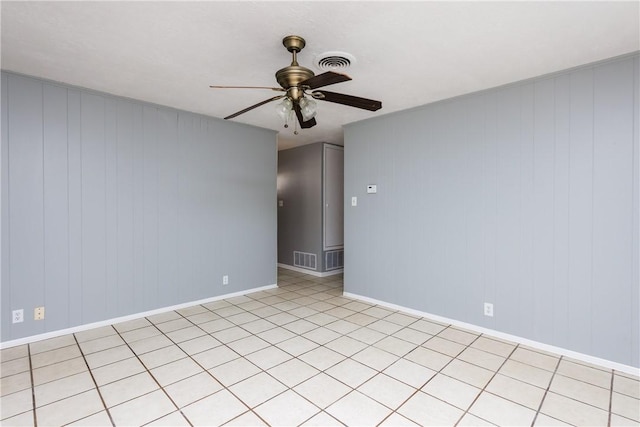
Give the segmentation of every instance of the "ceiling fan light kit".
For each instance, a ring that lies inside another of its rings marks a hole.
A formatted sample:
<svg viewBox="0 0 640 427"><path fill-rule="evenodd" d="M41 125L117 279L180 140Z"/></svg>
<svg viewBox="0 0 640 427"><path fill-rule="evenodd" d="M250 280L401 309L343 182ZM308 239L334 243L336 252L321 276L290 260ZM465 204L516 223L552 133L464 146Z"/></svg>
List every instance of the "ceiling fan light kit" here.
<svg viewBox="0 0 640 427"><path fill-rule="evenodd" d="M284 122L284 127L288 128L288 123L295 115L300 128L305 129L316 125L317 104L314 99L326 101L371 111L378 111L383 106L379 101L315 89L326 86L351 80L349 76L331 71L317 75L311 70L300 65L297 61L297 55L307 44L301 36L291 35L284 38L282 42L285 47L292 55L292 61L290 65L279 70L275 74L276 80L281 87L231 86L209 86L213 88L234 88L267 89L286 93L268 99L237 112L224 118L226 120L231 119L275 100L283 99L282 103L276 104L276 113ZM327 59L326 64L336 65L332 68L339 68L341 64L350 65L355 59L350 55L343 52L338 52L343 55L338 59L339 55L330 55L331 59ZM297 125L294 134L298 134ZM328 52L332 54L336 52Z"/></svg>

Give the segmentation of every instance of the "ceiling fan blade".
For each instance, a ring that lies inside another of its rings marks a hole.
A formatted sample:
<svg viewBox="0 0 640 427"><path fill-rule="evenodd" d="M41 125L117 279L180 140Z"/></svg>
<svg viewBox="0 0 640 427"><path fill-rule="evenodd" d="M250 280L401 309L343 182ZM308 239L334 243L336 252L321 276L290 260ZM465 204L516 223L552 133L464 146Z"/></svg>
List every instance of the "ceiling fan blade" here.
<svg viewBox="0 0 640 427"><path fill-rule="evenodd" d="M310 78L300 83L301 86L307 86L311 89L314 89L330 85L347 81L352 80L350 77L344 74L337 73L329 71Z"/></svg>
<svg viewBox="0 0 640 427"><path fill-rule="evenodd" d="M319 90L321 91L314 91L312 95L316 99L345 105L371 111L378 111L382 106L381 101L373 100L344 94L325 91Z"/></svg>
<svg viewBox="0 0 640 427"><path fill-rule="evenodd" d="M224 118L226 120L236 117L249 111L256 108L268 103L276 100L285 97L285 95L280 95L268 99L251 106L235 113Z"/></svg>
<svg viewBox="0 0 640 427"><path fill-rule="evenodd" d="M296 103L295 105L294 103L294 110L301 128L303 129L310 128L316 125L317 123L315 119L316 118L311 118L311 119L305 122L303 118L300 106Z"/></svg>
<svg viewBox="0 0 640 427"><path fill-rule="evenodd" d="M211 85L208 87L212 88L231 89L267 89L275 91L285 91L285 89L281 88L272 87L254 86L225 86Z"/></svg>

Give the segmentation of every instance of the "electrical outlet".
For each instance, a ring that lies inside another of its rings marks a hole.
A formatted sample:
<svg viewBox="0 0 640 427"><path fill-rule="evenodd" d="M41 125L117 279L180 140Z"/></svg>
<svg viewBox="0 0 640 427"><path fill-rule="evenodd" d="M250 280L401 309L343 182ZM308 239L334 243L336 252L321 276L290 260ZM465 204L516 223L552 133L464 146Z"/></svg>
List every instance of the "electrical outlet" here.
<svg viewBox="0 0 640 427"><path fill-rule="evenodd" d="M45 307L43 306L41 307L36 307L34 310L34 320L43 320L45 316Z"/></svg>
<svg viewBox="0 0 640 427"><path fill-rule="evenodd" d="M20 323L24 321L24 314L23 309L18 309L20 310L13 310L12 315L12 323Z"/></svg>
<svg viewBox="0 0 640 427"><path fill-rule="evenodd" d="M489 317L493 317L494 313L493 304L491 303L484 303L484 315Z"/></svg>
<svg viewBox="0 0 640 427"><path fill-rule="evenodd" d="M229 283L229 276L227 275L223 275L222 282L223 285L228 285Z"/></svg>

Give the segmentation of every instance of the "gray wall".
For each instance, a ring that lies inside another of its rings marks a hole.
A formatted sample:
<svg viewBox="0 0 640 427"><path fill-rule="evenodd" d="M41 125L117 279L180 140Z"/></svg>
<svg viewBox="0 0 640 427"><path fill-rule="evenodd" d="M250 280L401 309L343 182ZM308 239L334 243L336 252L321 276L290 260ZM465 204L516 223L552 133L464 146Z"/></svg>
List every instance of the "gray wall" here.
<svg viewBox="0 0 640 427"><path fill-rule="evenodd" d="M13 74L2 72L2 341L8 340L276 283L276 136L274 132ZM24 308L25 323L11 324L11 310ZM33 307L46 306L45 321L33 321ZM222 287L222 274L229 275L230 285Z"/></svg>
<svg viewBox="0 0 640 427"><path fill-rule="evenodd" d="M285 204L278 208L278 263L289 265L293 265L293 251L299 251L317 254L318 271L322 271L322 252L323 248L322 233L322 169L323 143L315 143L278 152L278 180L277 198Z"/></svg>
<svg viewBox="0 0 640 427"><path fill-rule="evenodd" d="M638 250L639 187L638 98L639 63L637 54L353 124L345 128L345 291L466 322L636 367L640 366ZM483 302L493 302L496 317L483 317ZM365 185L378 184L378 195L366 195ZM358 207L350 207L350 196L358 196Z"/></svg>

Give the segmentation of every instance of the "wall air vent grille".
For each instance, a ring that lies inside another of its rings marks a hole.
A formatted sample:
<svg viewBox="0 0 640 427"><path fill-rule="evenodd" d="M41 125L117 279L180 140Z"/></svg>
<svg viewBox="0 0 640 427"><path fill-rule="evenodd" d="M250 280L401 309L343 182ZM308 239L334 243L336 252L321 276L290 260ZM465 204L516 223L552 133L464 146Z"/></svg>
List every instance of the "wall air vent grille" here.
<svg viewBox="0 0 640 427"><path fill-rule="evenodd" d="M310 253L306 253L298 251L293 251L294 262L294 266L312 270L317 270L317 258L316 254Z"/></svg>
<svg viewBox="0 0 640 427"><path fill-rule="evenodd" d="M325 253L325 267L326 271L328 271L343 268L344 266L344 249L329 251Z"/></svg>
<svg viewBox="0 0 640 427"><path fill-rule="evenodd" d="M333 51L331 52L327 52L320 54L315 57L315 64L318 69L325 71L333 71L340 72L348 69L355 64L355 57L349 53Z"/></svg>

